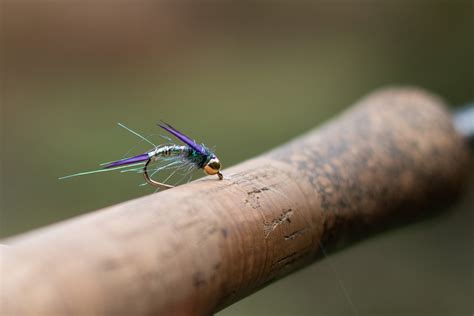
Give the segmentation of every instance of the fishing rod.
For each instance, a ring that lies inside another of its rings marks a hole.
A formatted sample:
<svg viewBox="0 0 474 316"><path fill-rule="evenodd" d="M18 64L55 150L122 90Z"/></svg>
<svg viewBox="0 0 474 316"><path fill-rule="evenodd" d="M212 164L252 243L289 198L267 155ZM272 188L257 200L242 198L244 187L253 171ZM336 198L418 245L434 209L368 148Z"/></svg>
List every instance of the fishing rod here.
<svg viewBox="0 0 474 316"><path fill-rule="evenodd" d="M7 246L0 249L3 275L1 297L3 315L57 315L66 313L84 315L209 315L256 291L262 287L320 258L324 248L329 252L346 247L361 238L439 211L440 206L452 202L465 188L472 155L469 145L474 135L472 112L465 110L452 115L440 99L427 92L412 88L392 88L374 92L328 123L260 156L223 170L224 178L220 181L211 176L174 188L116 205L29 233L5 240Z"/></svg>

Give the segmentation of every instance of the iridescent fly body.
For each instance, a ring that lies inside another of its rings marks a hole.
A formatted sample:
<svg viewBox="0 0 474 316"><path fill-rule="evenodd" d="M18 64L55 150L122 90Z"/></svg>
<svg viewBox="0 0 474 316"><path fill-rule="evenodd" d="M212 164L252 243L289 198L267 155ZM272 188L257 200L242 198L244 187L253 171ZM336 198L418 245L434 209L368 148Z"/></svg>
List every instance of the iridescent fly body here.
<svg viewBox="0 0 474 316"><path fill-rule="evenodd" d="M176 169L173 173L180 169L184 169L189 172L193 169L203 169L206 174L211 175L217 175L220 179L224 178L220 172L221 165L219 160L214 153L203 144L199 144L174 128L168 124L164 123L159 126L183 142L184 145L173 144L156 146L147 139L136 132L119 123L119 125L146 141L155 147L145 153L104 164L103 169L75 174L60 178L60 179L112 170L121 169L127 166L132 166L136 167L128 170L121 170L122 172L129 171L134 171L143 172L145 178L148 183L154 186L166 189L174 186L154 180L151 177L158 172L167 169ZM161 162L167 163L154 169L151 175L149 175L149 164L156 161ZM135 166L144 164L138 168Z"/></svg>

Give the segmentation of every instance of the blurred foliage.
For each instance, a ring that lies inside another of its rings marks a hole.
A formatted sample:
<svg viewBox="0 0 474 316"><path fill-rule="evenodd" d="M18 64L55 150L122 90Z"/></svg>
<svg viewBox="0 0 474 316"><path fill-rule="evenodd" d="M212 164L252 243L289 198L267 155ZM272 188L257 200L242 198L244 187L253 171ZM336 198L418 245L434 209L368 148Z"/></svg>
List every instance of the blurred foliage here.
<svg viewBox="0 0 474 316"><path fill-rule="evenodd" d="M2 1L2 40L1 191L0 236L6 237L153 192L148 188L138 187L141 178L132 174L103 174L58 181L58 176L96 168L98 163L120 158L138 139L115 126L119 121L145 134L157 133L156 121L162 119L210 146L214 146L224 165L229 166L268 150L322 123L374 89L388 85L417 85L437 93L451 104L457 105L473 100L473 14L471 1L243 1L169 4L156 1L118 2L113 5L106 1L69 5L48 1ZM474 186L471 181L468 192L447 214L390 232L352 247L272 285L220 313L226 315L349 315L353 313L330 266L336 269L361 315L458 315L471 313L473 292L472 217Z"/></svg>

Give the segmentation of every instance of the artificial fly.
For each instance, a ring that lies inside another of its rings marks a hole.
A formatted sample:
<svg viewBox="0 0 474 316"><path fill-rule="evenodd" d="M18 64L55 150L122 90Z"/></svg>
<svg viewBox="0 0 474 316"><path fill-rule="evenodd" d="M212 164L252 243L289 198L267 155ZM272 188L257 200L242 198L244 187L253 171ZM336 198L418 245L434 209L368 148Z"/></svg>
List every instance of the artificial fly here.
<svg viewBox="0 0 474 316"><path fill-rule="evenodd" d="M156 145L143 136L122 124L118 123L120 127L124 128L133 134L152 145L153 149L147 151L141 154L103 164L103 168L96 170L78 173L58 178L63 179L84 175L116 170L120 169L122 172L133 171L142 172L147 183L160 189L167 189L175 187L165 182L176 172L180 170L184 171L185 175L195 169L201 169L208 175L217 175L220 180L224 178L220 171L222 166L219 160L215 154L203 144L199 144L170 125L164 122L157 125L184 143L184 145L172 144L160 145ZM158 172L171 169L175 169L167 179L161 182L157 181L152 178ZM163 162L164 165L157 167L150 172L150 164L154 162ZM123 170L124 167L133 167L133 169Z"/></svg>

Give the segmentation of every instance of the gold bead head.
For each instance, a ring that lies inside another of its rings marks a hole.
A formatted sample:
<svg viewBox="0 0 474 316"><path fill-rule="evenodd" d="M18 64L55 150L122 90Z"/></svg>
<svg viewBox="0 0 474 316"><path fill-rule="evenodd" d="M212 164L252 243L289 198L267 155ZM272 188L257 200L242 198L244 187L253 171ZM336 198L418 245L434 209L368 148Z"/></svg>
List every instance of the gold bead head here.
<svg viewBox="0 0 474 316"><path fill-rule="evenodd" d="M204 167L204 172L209 175L213 175L217 174L218 175L220 179L222 179L222 175L220 172L221 168L221 164L218 158L214 156L213 156L207 163Z"/></svg>

